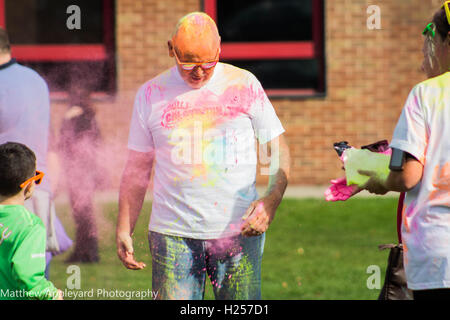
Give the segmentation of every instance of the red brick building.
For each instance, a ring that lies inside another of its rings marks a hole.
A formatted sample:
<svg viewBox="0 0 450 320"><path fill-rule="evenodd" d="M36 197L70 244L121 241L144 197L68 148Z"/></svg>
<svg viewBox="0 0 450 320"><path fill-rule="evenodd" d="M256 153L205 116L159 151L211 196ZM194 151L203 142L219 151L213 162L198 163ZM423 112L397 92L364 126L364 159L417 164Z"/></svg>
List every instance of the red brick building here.
<svg viewBox="0 0 450 320"><path fill-rule="evenodd" d="M226 23L241 23L244 27L233 34L222 35L224 59L231 63L235 60L242 64L267 62L279 67L279 60L290 60L301 69L304 60L312 61L314 68L305 67L316 84L310 88L299 81L299 88L267 88L276 111L285 128L292 158L292 173L291 184L326 184L330 179L340 175L340 165L332 146L335 141L346 140L356 147L390 137L404 102L411 88L425 78L420 69L422 60L422 30L442 2L433 0L342 0L252 1L253 5L270 12L270 6L288 3L301 11L299 30L310 30L310 37L306 39L285 39L283 29L273 30L284 39L276 41L266 30L267 14L259 15L257 11L245 11L253 24L260 24L262 40L233 42L232 38L252 27L233 16L249 9L247 2L211 0L102 0L99 9L84 10L85 1L68 1L67 5L78 2L81 9L81 31L85 27L86 38L85 43L65 43L56 45L36 38L33 44L13 42L13 53L18 59L47 72L40 65L47 63L63 63L69 61L101 61L110 68L102 90L94 94L98 120L108 149L104 160L114 175L113 185L116 186L125 160L128 129L135 92L141 84L173 65L174 60L168 56L167 42L178 19L190 12L204 10L218 20L219 30L225 30ZM33 19L24 16L29 15L42 21L50 11L38 13L38 7L17 8L17 1L0 0L0 24L13 27ZM64 89L52 89L52 101L54 129L57 133L66 105ZM268 75L261 83L281 83L290 77L301 78L284 67ZM371 4L379 7L381 28L369 30L367 23L373 13L366 11ZM96 26L96 17L103 19L96 40L88 30ZM87 81L96 75L92 68L78 81ZM59 13L64 24L74 11ZM285 10L287 24L293 18L286 13L296 10ZM95 17L84 27L85 16ZM290 30L290 36L297 37L297 33ZM260 177L261 183L266 177Z"/></svg>

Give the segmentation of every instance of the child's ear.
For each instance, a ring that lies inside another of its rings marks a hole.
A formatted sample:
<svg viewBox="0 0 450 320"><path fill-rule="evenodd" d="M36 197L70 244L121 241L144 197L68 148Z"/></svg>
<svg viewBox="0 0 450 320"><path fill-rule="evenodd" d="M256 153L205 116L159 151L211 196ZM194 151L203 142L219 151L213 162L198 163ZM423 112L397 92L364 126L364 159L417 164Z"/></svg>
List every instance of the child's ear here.
<svg viewBox="0 0 450 320"><path fill-rule="evenodd" d="M35 185L35 183L33 182L31 182L27 184L24 189L24 196L25 200L29 199L32 195L34 191Z"/></svg>

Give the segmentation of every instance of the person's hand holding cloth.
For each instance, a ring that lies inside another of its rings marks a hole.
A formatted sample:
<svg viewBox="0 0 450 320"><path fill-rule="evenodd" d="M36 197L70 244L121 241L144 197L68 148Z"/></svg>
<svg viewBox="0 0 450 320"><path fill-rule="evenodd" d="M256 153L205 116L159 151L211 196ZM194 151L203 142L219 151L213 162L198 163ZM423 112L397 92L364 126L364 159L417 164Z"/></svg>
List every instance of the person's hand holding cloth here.
<svg viewBox="0 0 450 320"><path fill-rule="evenodd" d="M326 201L344 201L364 189L367 189L374 193L383 194L388 191L381 187L382 181L386 180L389 173L389 162L392 151L388 146L386 139L363 147L359 149L348 146L346 142L335 143L334 147L338 153L339 157L343 164L346 175L340 178L331 180L331 184L325 191L325 197Z"/></svg>

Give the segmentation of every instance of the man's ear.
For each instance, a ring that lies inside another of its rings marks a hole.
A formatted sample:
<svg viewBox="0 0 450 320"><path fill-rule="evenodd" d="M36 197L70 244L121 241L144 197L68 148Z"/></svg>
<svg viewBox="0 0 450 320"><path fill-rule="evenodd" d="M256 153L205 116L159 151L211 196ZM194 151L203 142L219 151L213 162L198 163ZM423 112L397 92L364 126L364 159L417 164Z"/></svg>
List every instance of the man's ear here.
<svg viewBox="0 0 450 320"><path fill-rule="evenodd" d="M173 44L172 40L168 40L168 43L169 57L172 57L173 59L174 55L173 53L174 47L173 49Z"/></svg>
<svg viewBox="0 0 450 320"><path fill-rule="evenodd" d="M219 35L219 56L221 52L221 38Z"/></svg>

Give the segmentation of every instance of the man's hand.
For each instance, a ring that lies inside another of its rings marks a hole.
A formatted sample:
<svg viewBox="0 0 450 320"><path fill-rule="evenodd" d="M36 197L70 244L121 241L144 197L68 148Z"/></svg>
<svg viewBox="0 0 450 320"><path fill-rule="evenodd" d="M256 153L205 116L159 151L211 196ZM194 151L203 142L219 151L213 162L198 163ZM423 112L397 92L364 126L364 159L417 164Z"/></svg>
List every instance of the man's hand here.
<svg viewBox="0 0 450 320"><path fill-rule="evenodd" d="M117 249L117 254L119 258L122 262L126 268L133 270L140 270L146 267L145 263L136 261L134 255L134 250L132 244L132 240L131 236L127 233L117 233L116 237Z"/></svg>
<svg viewBox="0 0 450 320"><path fill-rule="evenodd" d="M119 213L117 218L116 235L117 255L127 269L138 270L145 268L146 265L142 262L137 262L134 257L134 253L131 236L140 213L150 178L154 156L154 152L143 153L130 150L128 158L121 181L119 192Z"/></svg>
<svg viewBox="0 0 450 320"><path fill-rule="evenodd" d="M248 209L242 219L245 220L244 221L241 227L241 234L244 236L257 236L263 234L267 230L275 215L276 210L277 206L275 201L269 196L260 199L253 202Z"/></svg>
<svg viewBox="0 0 450 320"><path fill-rule="evenodd" d="M370 177L370 178L366 183L365 185L361 187L361 190L367 190L371 193L382 195L386 194L389 190L385 187L385 184L381 181L376 173L377 172L362 170L358 170L358 173L362 175Z"/></svg>
<svg viewBox="0 0 450 320"><path fill-rule="evenodd" d="M242 219L244 220L241 226L241 234L244 236L257 236L263 234L268 228L275 216L276 211L281 201L287 186L290 169L290 161L289 148L286 142L283 134L265 144L271 154L270 161L270 173L268 189L265 196L258 200L251 203Z"/></svg>

